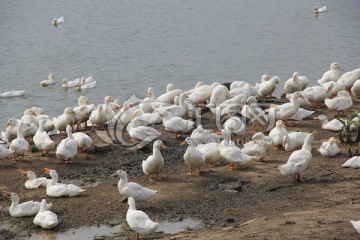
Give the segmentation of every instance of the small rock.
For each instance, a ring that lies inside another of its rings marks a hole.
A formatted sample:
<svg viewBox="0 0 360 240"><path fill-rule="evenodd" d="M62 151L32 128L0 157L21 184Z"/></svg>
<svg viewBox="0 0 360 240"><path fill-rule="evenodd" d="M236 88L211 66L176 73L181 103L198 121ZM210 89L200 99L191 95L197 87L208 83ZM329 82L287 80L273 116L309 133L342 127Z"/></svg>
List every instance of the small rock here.
<svg viewBox="0 0 360 240"><path fill-rule="evenodd" d="M234 218L227 218L226 221L226 223L231 223L235 222Z"/></svg>

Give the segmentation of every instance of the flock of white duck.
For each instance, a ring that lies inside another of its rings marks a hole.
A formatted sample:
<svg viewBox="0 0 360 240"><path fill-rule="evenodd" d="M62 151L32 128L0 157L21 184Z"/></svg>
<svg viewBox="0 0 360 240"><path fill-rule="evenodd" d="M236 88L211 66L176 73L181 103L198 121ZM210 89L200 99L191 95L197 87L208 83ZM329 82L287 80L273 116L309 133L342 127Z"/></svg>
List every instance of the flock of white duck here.
<svg viewBox="0 0 360 240"><path fill-rule="evenodd" d="M280 173L284 175L292 175L300 182L300 175L307 167L312 158L312 145L316 132L288 132L286 128L290 120L301 120L309 117L315 112L304 109L312 105L319 107L324 104L329 109L338 111L339 116L344 116L344 111L352 107L352 97L360 98L360 68L341 75L339 64L332 63L329 71L326 71L318 81L319 85L309 86L309 79L294 72L293 76L283 84L279 77L263 75L261 81L254 86L246 82L238 81L231 83L230 88L218 83L207 85L199 81L192 90L186 91L176 89L169 83L165 92L156 98L150 86L147 90L147 97L136 106L129 102L124 102L122 106L110 96L105 97L104 102L95 106L84 96L78 97L78 106L65 108L62 115L52 118L45 114L41 108L33 107L25 110L21 119L10 118L2 135L3 144L0 145L0 158L4 159L12 155L24 158L30 146L29 142L30 138L44 156L55 149L57 158L69 164L75 155L92 147L92 139L81 130L89 125L93 128L102 129L114 122L125 126L132 141L139 144L139 148L153 141L153 153L141 163L144 174L148 175L150 181L157 181L165 162L160 149L166 147L161 140L156 140L161 134L153 125L162 124L165 130L175 134L174 139L187 132L188 137L181 144L189 144L183 157L188 166L190 175L199 175L206 163L215 166L224 160L229 163L228 170L232 171L241 166L247 166L253 161L262 161L267 152L272 148L282 148L291 153L287 162L279 167ZM148 201L157 191L145 188L134 182L128 182L126 172L119 170L113 175L120 178L118 185L120 196L127 196L129 206L126 219L130 227L139 234L146 236L154 232L159 224L151 221L147 215L135 208L135 201ZM49 210L52 204L47 204L45 199L41 202L28 202L20 204L16 193L10 193L12 201L9 214L16 217L35 215L34 223L44 228L54 228L58 222L56 215ZM55 170L45 169L46 173L50 174L51 179L39 178L31 171L25 173L29 179L24 186L29 189L45 186L48 197L76 196L85 190L74 185L58 183L58 176ZM200 117L199 106L208 108L220 119L226 119L222 126L222 131L215 133L199 124L196 129L192 117ZM271 96L279 85L283 85L288 103L277 105L269 105L268 110L258 106L257 99L264 99ZM255 133L250 141L241 148L234 141L245 134L245 125L250 122L254 133L258 127L269 130L268 137L262 132ZM331 137L328 141L323 143L318 150L323 156L330 157L337 155L340 151L335 138ZM323 115L317 117L322 123L322 128L331 131L338 131L342 125L337 119L330 121ZM49 133L66 132L67 136L56 146ZM360 167L360 157L355 157L344 163L344 167ZM53 75L49 75L49 80L52 85ZM79 78L79 82L85 81ZM75 127L77 132L73 133Z"/></svg>

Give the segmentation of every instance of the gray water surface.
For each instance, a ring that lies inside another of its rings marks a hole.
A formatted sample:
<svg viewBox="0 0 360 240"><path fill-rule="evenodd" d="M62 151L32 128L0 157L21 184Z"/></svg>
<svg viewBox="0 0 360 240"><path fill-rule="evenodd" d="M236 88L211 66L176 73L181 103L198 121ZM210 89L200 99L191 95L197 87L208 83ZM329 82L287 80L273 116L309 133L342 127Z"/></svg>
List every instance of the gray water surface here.
<svg viewBox="0 0 360 240"><path fill-rule="evenodd" d="M123 1L119 0L97 1L80 0L76 1L48 1L44 0L14 1L1 0L0 15L0 92L25 89L27 92L25 97L8 99L0 99L0 127L11 117L20 118L26 108L33 106L42 107L49 116L61 115L66 106L75 106L78 96L83 93L94 103L101 103L107 94L124 101L134 93L141 98L145 97L147 87L152 86L156 96L165 91L166 83L173 82L176 88L191 89L198 80L207 83L241 80L253 83L260 80L261 74L277 75L284 80L288 79L294 71L307 76L313 84L327 70L331 62L338 62L345 72L359 67L360 1L356 0L299 1L283 0L271 1L255 0L251 1L239 0L183 0ZM60 86L61 80L65 77L71 80L81 76L92 75L97 82L96 88L76 93L72 88L65 92ZM50 72L55 74L58 83L52 88L43 88L39 86L40 81L46 79ZM328 6L328 12L317 15L312 14L313 5L324 5ZM52 18L64 16L65 22L56 29L51 24Z"/></svg>

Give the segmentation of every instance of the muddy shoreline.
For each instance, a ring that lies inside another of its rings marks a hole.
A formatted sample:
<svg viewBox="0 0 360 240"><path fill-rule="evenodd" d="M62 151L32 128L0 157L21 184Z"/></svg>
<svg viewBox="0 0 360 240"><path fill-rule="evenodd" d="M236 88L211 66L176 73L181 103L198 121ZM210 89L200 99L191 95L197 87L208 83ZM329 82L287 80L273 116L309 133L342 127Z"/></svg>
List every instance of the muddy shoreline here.
<svg viewBox="0 0 360 240"><path fill-rule="evenodd" d="M53 152L47 157L40 156L39 152L29 153L22 162L11 159L0 161L0 190L17 192L21 202L29 200L40 200L44 198L53 203L52 211L58 215L59 224L54 230L42 230L32 223L33 218L12 218L7 211L11 201L0 201L0 220L2 227L0 231L0 239L28 239L33 234L61 233L86 226L96 226L105 225L118 227L122 224L122 230L115 234L99 236L95 239L132 239L136 236L126 225L127 204L122 201L117 189L117 178L109 177L119 169L127 172L129 180L159 191L148 203L137 203L137 208L144 211L155 221L180 222L187 219L192 219L201 222L198 228L175 234L155 233L147 239L307 239L311 238L322 239L359 239L358 235L351 225L349 220L359 220L360 200L359 196L360 176L357 169L349 169L340 167L348 158L347 153L348 145L340 144L341 154L333 158L326 158L320 155L316 149L331 136L337 136L337 133L322 130L320 121L312 120L294 121L294 126L287 129L291 131L318 131L313 148L313 158L308 168L302 175L302 182L296 183L292 176L282 176L277 168L289 158L284 150L271 150L265 157L263 162L254 162L247 168L241 168L233 172L228 171L225 161L215 168L205 167L200 176L188 176L183 157L186 147L179 144L189 135L184 134L180 139L172 139L173 134L166 132L160 124L155 126L163 134L159 137L168 148L161 151L165 159L165 165L160 175L162 180L151 184L141 168L141 162L152 153L152 143L140 150L130 150L120 145L109 145L89 130L84 131L92 136L95 146L90 152L75 156L73 164L65 164L59 161ZM81 196L70 198L48 198L44 189L26 190L23 185L27 177L20 176L20 170L32 170L39 176L46 176L43 167L55 169L63 182L77 184L87 189ZM208 111L202 118L203 127L210 129L216 129L214 118ZM322 109L317 110L314 117L322 113L332 118L336 113ZM54 136L57 143L65 136ZM244 139L248 142L252 135L247 133ZM356 102L355 109L360 106ZM76 236L79 240L83 236Z"/></svg>

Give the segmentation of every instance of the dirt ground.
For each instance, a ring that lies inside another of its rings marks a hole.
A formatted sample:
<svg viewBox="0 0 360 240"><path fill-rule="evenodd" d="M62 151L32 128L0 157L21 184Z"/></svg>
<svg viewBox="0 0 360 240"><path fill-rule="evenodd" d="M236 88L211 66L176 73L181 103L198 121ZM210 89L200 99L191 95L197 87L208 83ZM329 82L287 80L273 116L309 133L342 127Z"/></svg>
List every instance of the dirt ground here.
<svg viewBox="0 0 360 240"><path fill-rule="evenodd" d="M282 176L277 167L286 162L289 156L284 150L271 150L265 157L263 162L254 162L247 168L241 168L232 172L227 170L227 165L224 161L219 167L205 167L200 176L189 176L183 158L186 147L179 144L187 137L186 133L179 139L171 139L173 135L165 131L161 125L156 126L162 133L160 138L168 148L161 151L165 159L165 165L160 175L162 180L151 184L142 171L141 163L152 151L152 144L140 150L130 150L120 145L111 145L93 149L87 153L76 156L73 164L65 164L57 159L53 152L47 157L40 156L39 152L29 153L23 162L12 159L0 161L0 190L17 192L21 202L29 200L40 200L44 198L53 203L52 211L58 215L59 224L54 230L43 230L33 224L33 218L12 218L7 211L12 202L0 200L0 239L17 239L28 238L34 233L63 232L84 226L109 225L126 225L127 204L123 203L117 188L118 179L109 177L120 168L128 173L129 180L159 191L148 203L138 203L137 208L144 211L155 221L179 221L190 218L201 221L201 227L172 235L157 232L147 239L307 239L360 239L359 235L350 224L349 220L360 220L360 198L359 194L360 180L359 169L342 168L341 166L348 158L348 144L340 144L341 154L333 158L322 157L317 150L322 143L338 133L322 130L320 121L310 119L302 121L296 121L294 126L287 129L291 131L318 131L313 146L313 157L307 169L302 175L302 181L297 184L292 176ZM27 177L20 176L20 170L32 170L39 176L46 176L43 167L55 169L63 182L73 181L87 190L79 196L70 198L48 198L44 189L26 190L23 185ZM96 237L96 239L134 239L136 234L128 228L112 236ZM208 112L202 119L205 128L215 128L214 120ZM316 111L313 117L323 113L331 118L336 114L323 108ZM97 135L87 131L99 147L103 142ZM251 134L247 133L244 139L251 140ZM65 136L56 136L57 143ZM81 235L75 238L82 239Z"/></svg>

